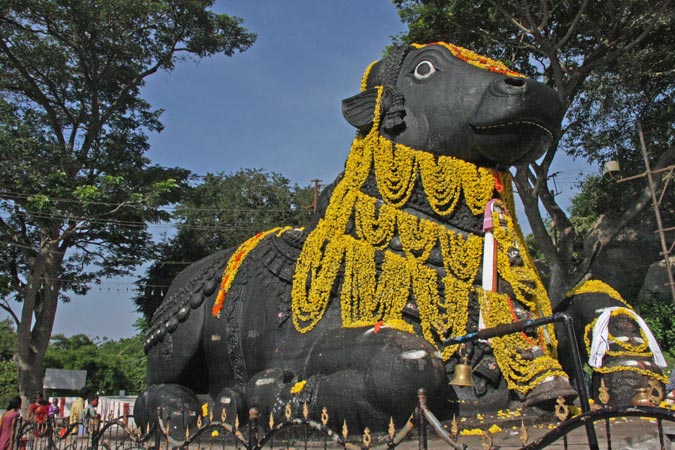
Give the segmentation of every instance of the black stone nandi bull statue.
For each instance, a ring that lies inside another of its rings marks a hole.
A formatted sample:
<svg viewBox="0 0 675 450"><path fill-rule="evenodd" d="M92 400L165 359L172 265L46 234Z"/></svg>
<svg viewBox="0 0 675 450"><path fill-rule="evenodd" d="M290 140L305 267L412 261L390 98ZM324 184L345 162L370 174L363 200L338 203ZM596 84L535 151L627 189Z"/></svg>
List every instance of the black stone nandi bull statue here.
<svg viewBox="0 0 675 450"><path fill-rule="evenodd" d="M491 411L521 405L548 407L560 396L570 400L577 396L564 370L568 361L556 358L557 342L553 327L462 346L443 346L443 336L460 336L477 329L552 314L552 305L525 249L515 218L508 166L534 161L558 136L562 114L558 95L548 87L508 70L504 65L447 43L398 48L366 70L360 94L343 101L344 118L358 130L343 174L323 192L316 219L307 229L278 229L258 234L237 248L221 251L186 268L175 280L154 316L146 343L150 388L136 401L135 416L142 425L153 418L159 407L164 418L186 411L198 411L207 394L216 418L225 410L228 420L245 417L246 408L258 406L262 417L281 417L288 402L296 409L307 402L310 416L318 417L325 406L334 422L383 430L392 416L398 426L414 410L417 389L426 388L432 410L441 416ZM628 305L609 286L594 282L580 286L562 305L577 317L579 344L585 356L595 336L610 342L609 348L595 345L596 379L604 376L613 402L628 402L643 376L661 379L650 350L655 344ZM447 383L460 359L471 365L476 387L453 387Z"/></svg>

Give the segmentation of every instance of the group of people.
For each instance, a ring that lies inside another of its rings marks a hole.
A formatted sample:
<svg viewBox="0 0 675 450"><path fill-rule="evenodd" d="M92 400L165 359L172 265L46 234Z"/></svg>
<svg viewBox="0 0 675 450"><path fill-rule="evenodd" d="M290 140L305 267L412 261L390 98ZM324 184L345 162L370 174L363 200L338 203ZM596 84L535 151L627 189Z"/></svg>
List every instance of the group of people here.
<svg viewBox="0 0 675 450"><path fill-rule="evenodd" d="M50 416L55 417L59 413L60 409L57 398L53 398L51 403L47 400L43 399L42 394L38 392L35 396L34 401L29 408L30 418L31 416L36 423L45 423Z"/></svg>
<svg viewBox="0 0 675 450"><path fill-rule="evenodd" d="M98 395L88 388L83 388L71 407L67 425L78 424L78 435L82 436L91 431L91 427L97 417ZM16 433L16 427L20 414L22 402L21 397L17 396L10 400L5 411L0 418L0 450L12 450L14 446L14 440ZM49 418L56 418L61 411L57 397L53 399L51 403L43 398L41 393L36 393L34 400L28 410L28 418L39 424L46 423Z"/></svg>

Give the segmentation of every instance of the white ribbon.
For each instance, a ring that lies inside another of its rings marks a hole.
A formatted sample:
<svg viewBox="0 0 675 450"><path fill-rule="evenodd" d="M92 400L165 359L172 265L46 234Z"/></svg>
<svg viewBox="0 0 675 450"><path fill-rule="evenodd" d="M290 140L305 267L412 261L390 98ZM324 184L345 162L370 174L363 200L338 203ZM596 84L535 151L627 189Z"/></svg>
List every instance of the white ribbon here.
<svg viewBox="0 0 675 450"><path fill-rule="evenodd" d="M589 358L589 365L592 367L601 367L604 356L609 348L608 333L608 326L612 311L623 310L635 319L647 338L649 347L653 354L653 359L657 366L662 367L668 367L659 346L655 338L642 318L636 312L624 307L609 307L603 309L597 320L592 332L593 336Z"/></svg>

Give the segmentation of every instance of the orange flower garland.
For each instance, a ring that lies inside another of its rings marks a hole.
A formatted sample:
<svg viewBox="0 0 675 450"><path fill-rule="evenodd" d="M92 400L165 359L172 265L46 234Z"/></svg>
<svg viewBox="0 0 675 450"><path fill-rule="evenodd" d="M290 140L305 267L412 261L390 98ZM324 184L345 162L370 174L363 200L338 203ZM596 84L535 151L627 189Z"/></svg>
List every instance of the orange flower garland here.
<svg viewBox="0 0 675 450"><path fill-rule="evenodd" d="M476 67L493 72L503 74L514 77L524 77L524 75L510 69L502 62L480 55L477 53L468 49L453 44L442 42L437 42L429 44L411 44L417 48L422 48L431 45L440 45L444 47L456 57L461 60Z"/></svg>
<svg viewBox="0 0 675 450"><path fill-rule="evenodd" d="M249 239L239 246L230 258L223 273L221 281L221 285L212 308L212 316L220 318L222 308L228 291L238 271L248 254L264 239L271 234L275 234L280 235L292 227L278 227L273 229L259 233Z"/></svg>

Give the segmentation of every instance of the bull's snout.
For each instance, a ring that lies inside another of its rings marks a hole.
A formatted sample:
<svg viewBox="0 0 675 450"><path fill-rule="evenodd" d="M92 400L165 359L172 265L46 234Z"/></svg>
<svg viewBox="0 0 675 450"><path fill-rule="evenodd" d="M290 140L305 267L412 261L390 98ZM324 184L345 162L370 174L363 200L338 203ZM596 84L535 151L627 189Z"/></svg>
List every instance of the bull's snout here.
<svg viewBox="0 0 675 450"><path fill-rule="evenodd" d="M562 116L562 105L556 92L548 86L530 79L513 77L501 77L492 81L488 86L470 120L470 124L474 130L478 151L485 157L497 164L506 165L531 161L539 157L559 135Z"/></svg>
<svg viewBox="0 0 675 450"><path fill-rule="evenodd" d="M522 78L510 77L505 78L496 80L492 83L492 88L496 93L506 95L521 95L525 93L527 84L527 80Z"/></svg>
<svg viewBox="0 0 675 450"><path fill-rule="evenodd" d="M562 118L562 105L556 92L548 86L533 80L525 78L506 77L493 80L486 90L478 107L471 118L471 125L478 127L487 127L506 123L523 122L533 122L549 131L551 135L558 135Z"/></svg>

